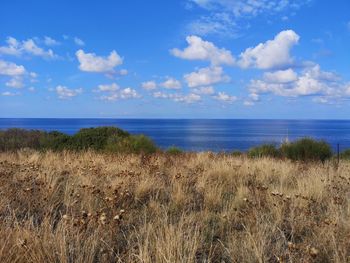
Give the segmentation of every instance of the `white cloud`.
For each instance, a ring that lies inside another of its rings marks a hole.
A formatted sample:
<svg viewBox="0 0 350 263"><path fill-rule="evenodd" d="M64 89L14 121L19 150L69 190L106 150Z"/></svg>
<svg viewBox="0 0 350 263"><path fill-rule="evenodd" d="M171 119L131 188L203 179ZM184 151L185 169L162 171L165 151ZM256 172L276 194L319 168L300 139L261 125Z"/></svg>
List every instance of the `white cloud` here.
<svg viewBox="0 0 350 263"><path fill-rule="evenodd" d="M215 93L215 91L213 87L211 86L207 87L201 87L192 89L192 92L196 94L209 95L211 95Z"/></svg>
<svg viewBox="0 0 350 263"><path fill-rule="evenodd" d="M88 72L109 73L114 73L114 68L119 65L123 64L123 59L119 56L117 52L113 50L108 57L102 57L98 56L94 53L86 53L81 49L76 52L76 54L77 58L80 63L79 68L80 70Z"/></svg>
<svg viewBox="0 0 350 263"><path fill-rule="evenodd" d="M12 37L8 37L6 41L7 45L8 46L0 46L0 54L13 55L17 56L21 55L22 51L21 50L21 43L16 40L16 39Z"/></svg>
<svg viewBox="0 0 350 263"><path fill-rule="evenodd" d="M44 40L45 45L49 46L53 46L60 45L60 42L50 37L46 36L45 35Z"/></svg>
<svg viewBox="0 0 350 263"><path fill-rule="evenodd" d="M200 18L197 18L187 26L191 34L205 35L212 34L218 34L225 37L234 37L238 35L240 30L244 30L250 26L250 19L260 16L264 16L264 19L268 21L273 18L285 20L286 18L285 14L293 16L299 8L311 2L311 0L230 0L188 0L187 6L196 6L203 9L200 13L202 14Z"/></svg>
<svg viewBox="0 0 350 263"><path fill-rule="evenodd" d="M141 95L138 94L136 90L129 87L128 88L120 89L118 85L114 83L110 85L99 85L99 91L104 92L108 92L109 94L101 96L100 99L102 100L111 101L115 101L121 99L132 99L141 98Z"/></svg>
<svg viewBox="0 0 350 263"><path fill-rule="evenodd" d="M187 36L186 40L189 46L182 50L176 48L169 51L175 56L183 59L192 60L199 60L210 61L214 65L218 65L223 64L232 65L235 61L230 51L225 49L216 47L212 42L204 41L200 37L196 36Z"/></svg>
<svg viewBox="0 0 350 263"><path fill-rule="evenodd" d="M31 54L36 56L40 56L46 58L54 58L55 56L55 55L51 49L47 50L47 51L43 49L36 45L36 44L33 39L29 39L27 40L22 42L22 48L26 53Z"/></svg>
<svg viewBox="0 0 350 263"><path fill-rule="evenodd" d="M21 94L17 92L16 93L7 91L6 92L2 92L1 95L4 96L16 96Z"/></svg>
<svg viewBox="0 0 350 263"><path fill-rule="evenodd" d="M121 69L119 72L120 75L124 76L128 74L128 70L124 69Z"/></svg>
<svg viewBox="0 0 350 263"><path fill-rule="evenodd" d="M181 89L182 87L181 82L173 78L169 77L166 81L163 82L159 85L167 89Z"/></svg>
<svg viewBox="0 0 350 263"><path fill-rule="evenodd" d="M137 92L136 90L129 87L124 89L120 91L120 97L123 99L135 98L139 98L141 97Z"/></svg>
<svg viewBox="0 0 350 263"><path fill-rule="evenodd" d="M201 36L213 35L213 34L222 36L227 37L237 37L239 28L237 24L233 19L231 15L227 13L219 12L221 13L216 13L208 15L201 16L200 18L193 21L187 26L187 31L193 34Z"/></svg>
<svg viewBox="0 0 350 263"><path fill-rule="evenodd" d="M264 43L261 43L255 47L248 48L244 52L240 54L240 58L237 64L242 68L248 68L252 67L262 69L266 69L283 68L293 65L294 59L290 55L290 51L294 45L298 43L300 37L292 30L287 30L279 33L275 38Z"/></svg>
<svg viewBox="0 0 350 263"><path fill-rule="evenodd" d="M265 13L276 13L284 11L288 9L297 9L311 1L307 0L296 0L292 1L284 0L225 0L189 0L192 2L205 9L210 10L224 10L231 13L235 18L244 17L254 17L260 14Z"/></svg>
<svg viewBox="0 0 350 263"><path fill-rule="evenodd" d="M201 96L197 94L191 93L186 95L180 94L170 94L158 91L153 93L153 97L155 98L168 99L172 100L176 102L188 103L189 104L201 101Z"/></svg>
<svg viewBox="0 0 350 263"><path fill-rule="evenodd" d="M225 75L224 74L222 67L219 67L215 66L217 67L212 67L202 68L200 69L196 72L189 73L184 75L184 78L187 83L188 87L193 88L199 87L202 86L208 86L216 83L225 82L229 81L229 77Z"/></svg>
<svg viewBox="0 0 350 263"><path fill-rule="evenodd" d="M64 86L59 85L59 86L56 87L56 92L59 98L62 99L69 99L76 96L81 93L82 93L82 89L81 88L77 89L70 89Z"/></svg>
<svg viewBox="0 0 350 263"><path fill-rule="evenodd" d="M29 39L21 42L16 39L12 37L8 37L6 41L7 45L8 46L0 46L0 54L11 55L20 56L24 54L43 57L44 58L57 58L57 57L51 49L45 50L37 45L33 39ZM52 43L53 39L49 38L51 40L49 40L45 38L44 43L48 41Z"/></svg>
<svg viewBox="0 0 350 263"><path fill-rule="evenodd" d="M98 87L98 91L105 92L112 92L116 91L120 89L119 85L115 83L111 83L113 84L99 85Z"/></svg>
<svg viewBox="0 0 350 263"><path fill-rule="evenodd" d="M297 76L296 72L293 71L295 70L289 69L286 70L281 70L273 72L268 72L264 74L264 79L269 82L274 83L286 83L296 81L298 76Z"/></svg>
<svg viewBox="0 0 350 263"><path fill-rule="evenodd" d="M174 98L174 101L179 102L189 103L189 104L201 101L201 96L197 94L191 93L190 94L182 96L178 96Z"/></svg>
<svg viewBox="0 0 350 263"><path fill-rule="evenodd" d="M253 106L256 104L254 102L249 100L245 100L243 103L244 106Z"/></svg>
<svg viewBox="0 0 350 263"><path fill-rule="evenodd" d="M217 92L219 93L215 96L213 97L217 100L225 102L233 102L237 100L237 97L235 96L228 95L227 93L223 92Z"/></svg>
<svg viewBox="0 0 350 263"><path fill-rule="evenodd" d="M22 88L24 86L23 79L21 76L15 76L5 83L6 86L13 88Z"/></svg>
<svg viewBox="0 0 350 263"><path fill-rule="evenodd" d="M85 44L85 42L79 38L78 37L74 37L74 43L79 46L84 46Z"/></svg>
<svg viewBox="0 0 350 263"><path fill-rule="evenodd" d="M141 85L142 88L146 90L153 90L157 88L157 85L155 81L145 81L147 82L143 82Z"/></svg>
<svg viewBox="0 0 350 263"><path fill-rule="evenodd" d="M271 73L265 73L263 79L257 80L252 80L249 86L250 93L258 95L271 93L279 96L292 97L316 95L327 97L337 97L342 96L339 94L345 94L345 84L341 82L341 80L335 73L331 72L322 71L319 65L316 64L303 70L300 74L293 73L289 70L282 72L282 71Z"/></svg>
<svg viewBox="0 0 350 263"><path fill-rule="evenodd" d="M2 60L0 60L0 75L15 76L24 75L26 72L24 66L15 64L16 63L9 62Z"/></svg>

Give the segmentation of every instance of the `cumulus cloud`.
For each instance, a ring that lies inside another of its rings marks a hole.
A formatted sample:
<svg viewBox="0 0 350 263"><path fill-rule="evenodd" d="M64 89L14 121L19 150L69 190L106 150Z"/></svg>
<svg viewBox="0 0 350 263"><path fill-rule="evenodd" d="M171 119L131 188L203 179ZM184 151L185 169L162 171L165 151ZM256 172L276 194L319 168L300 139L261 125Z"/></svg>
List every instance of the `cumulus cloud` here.
<svg viewBox="0 0 350 263"><path fill-rule="evenodd" d="M137 93L137 91L136 90L129 87L124 89L118 90L114 90L109 93L109 94L101 96L100 99L102 100L111 101L115 101L121 99L132 99L141 98L141 95Z"/></svg>
<svg viewBox="0 0 350 263"><path fill-rule="evenodd" d="M119 71L119 75L124 76L128 74L128 70L124 69L122 69Z"/></svg>
<svg viewBox="0 0 350 263"><path fill-rule="evenodd" d="M115 73L114 68L119 65L123 64L123 59L119 56L117 52L113 50L108 57L104 57L98 56L94 53L86 53L81 49L76 52L76 54L77 58L80 64L78 68L82 71L88 72L107 73Z"/></svg>
<svg viewBox="0 0 350 263"><path fill-rule="evenodd" d="M24 86L23 79L21 76L15 76L5 83L5 84L7 87L16 88L22 88Z"/></svg>
<svg viewBox="0 0 350 263"><path fill-rule="evenodd" d="M46 36L44 38L44 44L48 46L55 46L60 45L60 42L50 37Z"/></svg>
<svg viewBox="0 0 350 263"><path fill-rule="evenodd" d="M192 91L193 93L198 94L207 95L211 95L215 93L215 91L213 87L211 86L207 87L205 87L193 88Z"/></svg>
<svg viewBox="0 0 350 263"><path fill-rule="evenodd" d="M235 96L228 95L227 93L223 92L218 92L218 94L214 96L214 99L224 102L233 102L237 100L237 97Z"/></svg>
<svg viewBox="0 0 350 263"><path fill-rule="evenodd" d="M18 76L23 75L26 73L24 66L20 65L18 65L12 62L8 62L3 60L0 60L0 75L14 76Z"/></svg>
<svg viewBox="0 0 350 263"><path fill-rule="evenodd" d="M137 92L136 90L129 87L127 88L126 88L122 90L121 89L120 96L123 99L137 98L140 98L141 97Z"/></svg>
<svg viewBox="0 0 350 263"><path fill-rule="evenodd" d="M20 56L24 54L25 54L42 57L45 58L57 58L57 57L51 49L46 50L38 46L33 39L30 39L22 41L18 41L18 40L12 37L8 37L6 41L7 45L8 46L0 46L0 54L11 55ZM54 39L49 39L52 40ZM45 39L44 42L46 41Z"/></svg>
<svg viewBox="0 0 350 263"><path fill-rule="evenodd" d="M310 96L321 96L331 98L339 97L346 94L345 84L341 81L338 75L332 72L322 71L319 65L316 64L311 67L306 68L299 74L298 74L290 69L284 71L280 71L269 73L265 73L262 79L254 80L251 81L248 88L254 96L259 96L259 94L272 94L287 97Z"/></svg>
<svg viewBox="0 0 350 263"><path fill-rule="evenodd" d="M268 72L264 74L264 79L269 82L274 83L286 83L296 81L298 76L297 75L295 71L291 69L286 69L288 70L281 70L273 72Z"/></svg>
<svg viewBox="0 0 350 263"><path fill-rule="evenodd" d="M81 88L77 89L69 89L68 87L59 85L60 86L57 86L55 90L57 94L60 99L69 99L76 96L81 93L82 93L82 89Z"/></svg>
<svg viewBox="0 0 350 263"><path fill-rule="evenodd" d="M157 88L157 83L154 81L148 81L141 83L141 87L146 90L153 90Z"/></svg>
<svg viewBox="0 0 350 263"><path fill-rule="evenodd" d="M85 44L85 42L79 38L78 37L74 37L74 39L73 39L75 44L79 46L84 46Z"/></svg>
<svg viewBox="0 0 350 263"><path fill-rule="evenodd" d="M187 74L184 75L184 78L189 88L194 88L202 86L209 86L216 83L225 82L229 81L229 77L224 74L222 67L215 66L213 67L208 67L199 69L198 71Z"/></svg>
<svg viewBox="0 0 350 263"><path fill-rule="evenodd" d="M290 51L293 46L297 44L300 38L293 30L286 30L279 33L275 38L264 43L261 43L255 47L248 48L240 54L238 65L242 68L249 68L268 69L283 68L293 65L294 59L290 55Z"/></svg>
<svg viewBox="0 0 350 263"><path fill-rule="evenodd" d="M188 103L189 104L201 101L201 96L197 94L193 93L187 94L188 95L178 94L170 94L159 91L153 93L153 97L155 98L168 99L172 100L176 102Z"/></svg>
<svg viewBox="0 0 350 263"><path fill-rule="evenodd" d="M173 78L169 77L168 76L167 80L161 83L160 84L161 87L168 89L181 89L182 87L181 82Z"/></svg>
<svg viewBox="0 0 350 263"><path fill-rule="evenodd" d="M120 89L119 85L115 83L110 84L100 85L98 87L98 91L105 92L112 92L116 91Z"/></svg>
<svg viewBox="0 0 350 263"><path fill-rule="evenodd" d="M6 92L2 92L1 95L4 96L16 96L21 94L17 92L16 93L7 91Z"/></svg>
<svg viewBox="0 0 350 263"><path fill-rule="evenodd" d="M202 40L199 36L187 36L186 40L189 46L182 50L175 48L170 51L174 56L184 59L191 60L197 60L210 61L213 65L217 65L224 64L230 65L234 64L234 58L229 50L223 48L219 48L215 46L212 42Z"/></svg>

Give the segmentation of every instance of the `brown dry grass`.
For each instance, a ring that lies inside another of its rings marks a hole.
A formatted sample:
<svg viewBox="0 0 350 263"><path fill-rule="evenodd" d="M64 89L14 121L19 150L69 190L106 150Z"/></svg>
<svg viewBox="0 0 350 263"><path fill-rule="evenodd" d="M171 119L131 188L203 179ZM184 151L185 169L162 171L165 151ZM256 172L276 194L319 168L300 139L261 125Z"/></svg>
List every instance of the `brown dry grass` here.
<svg viewBox="0 0 350 263"><path fill-rule="evenodd" d="M91 152L79 153L45 153L23 151L15 153L0 153L0 262L216 262L350 262L350 162L342 162L337 170L332 164L298 164L287 161L264 159L257 160L204 153L173 156L165 155L142 156L138 155L104 155Z"/></svg>

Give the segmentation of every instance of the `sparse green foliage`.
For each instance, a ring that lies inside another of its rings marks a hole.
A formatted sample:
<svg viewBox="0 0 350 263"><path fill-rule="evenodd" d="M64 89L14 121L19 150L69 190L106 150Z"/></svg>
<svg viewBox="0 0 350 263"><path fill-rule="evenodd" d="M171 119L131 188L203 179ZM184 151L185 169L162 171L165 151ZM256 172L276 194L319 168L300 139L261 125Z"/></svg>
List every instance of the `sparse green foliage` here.
<svg viewBox="0 0 350 263"><path fill-rule="evenodd" d="M332 151L330 145L323 141L319 141L308 138L304 138L291 143L286 143L281 146L281 152L285 157L294 161L321 161L323 162L328 159L332 157Z"/></svg>
<svg viewBox="0 0 350 263"><path fill-rule="evenodd" d="M231 152L231 155L237 157L239 157L243 155L243 152L242 152L238 150L235 150Z"/></svg>
<svg viewBox="0 0 350 263"><path fill-rule="evenodd" d="M171 147L170 147L165 151L169 154L176 155L183 153L183 152L180 148L173 146Z"/></svg>
<svg viewBox="0 0 350 263"><path fill-rule="evenodd" d="M348 149L340 153L340 157L341 159L350 160L350 149Z"/></svg>
<svg viewBox="0 0 350 263"><path fill-rule="evenodd" d="M279 157L280 157L280 153L279 149L277 149L275 145L271 144L263 144L263 145L251 148L248 152L248 156L251 158L255 158L270 157L274 158Z"/></svg>
<svg viewBox="0 0 350 263"><path fill-rule="evenodd" d="M151 139L143 135L131 135L127 132L115 127L99 127L95 128L85 128L80 130L75 135L71 136L56 131L48 132L34 130L14 129L9 129L4 131L0 131L0 151L12 151L24 148L28 148L40 150L51 150L55 151L64 150L70 150L77 151L89 149L99 151L119 152L130 153L151 153L156 152L157 148Z"/></svg>

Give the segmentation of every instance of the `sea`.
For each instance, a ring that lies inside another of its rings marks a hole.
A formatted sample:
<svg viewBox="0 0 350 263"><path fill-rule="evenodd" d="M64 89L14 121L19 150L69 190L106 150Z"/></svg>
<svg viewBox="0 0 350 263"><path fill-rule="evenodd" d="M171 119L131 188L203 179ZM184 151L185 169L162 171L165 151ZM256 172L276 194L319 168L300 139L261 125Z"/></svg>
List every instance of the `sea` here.
<svg viewBox="0 0 350 263"><path fill-rule="evenodd" d="M84 119L59 119L37 118L0 118L0 129L19 128L51 131L55 130L72 135L82 128L105 126L115 126L123 129L133 134L143 134L148 136L153 139L158 146L163 149L173 146L180 148L186 151L204 151L225 152L237 150L246 151L250 148L265 143L280 144L286 140L292 141L304 137L311 137L315 139L327 141L335 151L339 145L341 151L350 147L350 120L281 120L225 119Z"/></svg>

